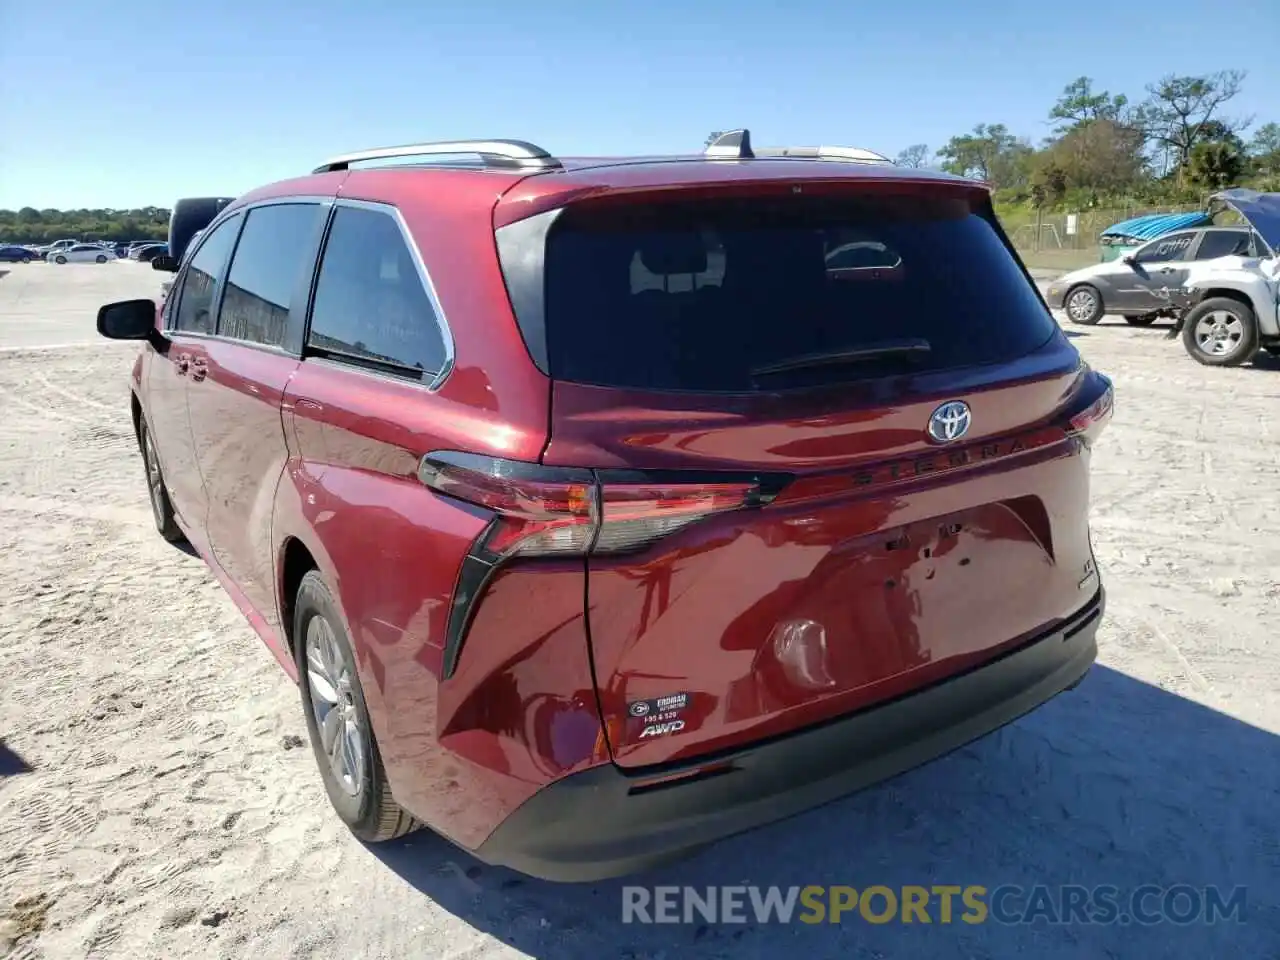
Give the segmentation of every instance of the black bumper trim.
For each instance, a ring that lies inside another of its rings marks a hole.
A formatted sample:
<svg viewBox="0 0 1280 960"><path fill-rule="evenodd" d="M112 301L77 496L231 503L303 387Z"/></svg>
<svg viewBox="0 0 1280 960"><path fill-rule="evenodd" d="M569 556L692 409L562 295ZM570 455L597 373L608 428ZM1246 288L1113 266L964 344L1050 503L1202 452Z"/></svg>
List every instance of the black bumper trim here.
<svg viewBox="0 0 1280 960"><path fill-rule="evenodd" d="M713 757L636 771L608 764L570 775L545 787L514 811L473 854L480 860L552 881L583 882L619 876L675 859L708 843L804 812L893 777L950 752L1005 725L1080 682L1096 659L1096 634L1106 603L1101 587L1091 601L1051 631L986 664L922 690L809 729ZM658 776L694 773L712 761L722 766L713 776L693 776L661 789L643 789Z"/></svg>

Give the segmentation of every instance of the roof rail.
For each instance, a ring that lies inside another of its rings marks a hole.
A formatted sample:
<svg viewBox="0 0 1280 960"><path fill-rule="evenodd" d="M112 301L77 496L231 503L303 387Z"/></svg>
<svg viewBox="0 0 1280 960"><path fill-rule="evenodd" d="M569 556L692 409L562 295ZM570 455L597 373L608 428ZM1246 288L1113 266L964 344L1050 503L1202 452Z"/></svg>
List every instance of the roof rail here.
<svg viewBox="0 0 1280 960"><path fill-rule="evenodd" d="M483 166L490 168L525 170L561 169L561 162L541 147L524 141L499 139L434 142L369 149L336 157L315 168L312 173L323 173L347 170L354 163L415 157L452 157L471 155L479 158Z"/></svg>
<svg viewBox="0 0 1280 960"><path fill-rule="evenodd" d="M748 159L781 157L847 161L865 163L888 164L892 162L885 156L863 148L839 146L802 146L753 148L750 141L750 132L744 128L721 134L706 147L704 154L708 159Z"/></svg>

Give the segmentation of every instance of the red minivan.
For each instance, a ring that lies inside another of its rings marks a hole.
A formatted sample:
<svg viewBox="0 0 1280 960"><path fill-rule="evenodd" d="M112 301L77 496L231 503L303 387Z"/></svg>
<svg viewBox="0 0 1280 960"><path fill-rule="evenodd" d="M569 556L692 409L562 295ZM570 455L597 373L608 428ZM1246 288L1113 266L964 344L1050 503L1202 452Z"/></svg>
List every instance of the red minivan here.
<svg viewBox="0 0 1280 960"><path fill-rule="evenodd" d="M216 207L191 250L173 249L156 266L177 272L169 297L105 305L97 318L103 336L146 341L132 373L131 407L158 530L169 540L189 539L299 688L319 769L336 812L360 839L378 842L425 824L486 861L554 880L590 880L634 871L881 781L992 731L1079 682L1093 662L1105 598L1089 540L1089 451L1112 413L1112 383L1086 365L1056 324L996 219L984 184L890 164L872 153L824 148L754 149L740 130L687 157L562 160L525 141L435 143L357 153Z"/></svg>

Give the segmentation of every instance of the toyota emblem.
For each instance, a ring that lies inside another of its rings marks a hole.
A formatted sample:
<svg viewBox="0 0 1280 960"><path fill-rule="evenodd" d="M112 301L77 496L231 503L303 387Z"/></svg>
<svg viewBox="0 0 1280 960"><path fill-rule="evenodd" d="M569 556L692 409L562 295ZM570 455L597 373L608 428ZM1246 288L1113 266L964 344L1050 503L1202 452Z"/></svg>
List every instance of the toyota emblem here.
<svg viewBox="0 0 1280 960"><path fill-rule="evenodd" d="M964 401L951 401L941 405L932 412L928 424L928 434L935 441L941 443L953 442L966 434L971 424L972 415L969 407Z"/></svg>

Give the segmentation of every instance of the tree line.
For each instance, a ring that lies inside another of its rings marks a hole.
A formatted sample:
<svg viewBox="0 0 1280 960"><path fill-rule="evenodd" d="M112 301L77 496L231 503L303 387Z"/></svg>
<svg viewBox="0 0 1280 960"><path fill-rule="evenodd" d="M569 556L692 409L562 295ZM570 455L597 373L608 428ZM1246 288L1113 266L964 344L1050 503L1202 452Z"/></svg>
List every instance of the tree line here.
<svg viewBox="0 0 1280 960"><path fill-rule="evenodd" d="M1082 209L1133 203L1165 204L1198 202L1209 192L1231 186L1249 186L1268 191L1280 191L1280 122L1255 123L1255 118L1230 114L1230 106L1241 90L1247 74L1237 69L1199 76L1167 75L1146 87L1141 99L1096 88L1092 78L1083 76L1070 82L1046 114L1052 132L1038 143L1013 133L1001 123L980 123L970 132L954 136L935 153L925 144L910 145L895 161L909 167L936 167L951 173L986 180L995 188L997 203L1044 208Z"/></svg>
<svg viewBox="0 0 1280 960"><path fill-rule="evenodd" d="M118 242L153 239L162 240L167 238L170 210L158 207L146 207L123 210L102 208L65 210L25 207L17 211L0 209L0 242L19 244L35 244L50 243L60 239L99 240Z"/></svg>

